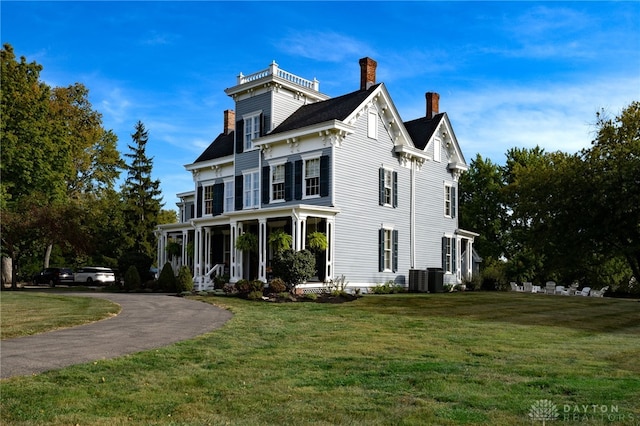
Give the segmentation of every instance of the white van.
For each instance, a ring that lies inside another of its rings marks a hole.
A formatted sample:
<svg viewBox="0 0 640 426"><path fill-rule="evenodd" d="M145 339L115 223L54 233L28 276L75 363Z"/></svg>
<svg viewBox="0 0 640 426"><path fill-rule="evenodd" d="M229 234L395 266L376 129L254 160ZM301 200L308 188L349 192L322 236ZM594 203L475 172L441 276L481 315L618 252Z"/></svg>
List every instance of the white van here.
<svg viewBox="0 0 640 426"><path fill-rule="evenodd" d="M82 267L77 270L74 275L74 281L77 283L85 283L89 285L93 284L94 282L102 284L111 283L115 282L115 275L113 271L109 268L103 267Z"/></svg>

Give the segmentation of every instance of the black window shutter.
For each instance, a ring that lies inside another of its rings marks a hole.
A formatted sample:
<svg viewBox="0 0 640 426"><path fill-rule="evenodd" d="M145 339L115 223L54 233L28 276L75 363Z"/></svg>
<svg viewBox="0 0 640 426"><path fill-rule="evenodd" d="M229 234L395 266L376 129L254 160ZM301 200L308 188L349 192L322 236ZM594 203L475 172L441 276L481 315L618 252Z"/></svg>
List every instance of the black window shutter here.
<svg viewBox="0 0 640 426"><path fill-rule="evenodd" d="M451 188L451 214L452 218L455 218L456 216L456 193L456 189L453 185Z"/></svg>
<svg viewBox="0 0 640 426"><path fill-rule="evenodd" d="M235 211L239 211L243 209L243 177L244 176L240 175L235 177Z"/></svg>
<svg viewBox="0 0 640 426"><path fill-rule="evenodd" d="M392 253L392 264L393 262L392 269L395 273L398 269L398 230L393 230L392 233L393 242Z"/></svg>
<svg viewBox="0 0 640 426"><path fill-rule="evenodd" d="M263 122L262 133L263 131L262 135L266 135L271 130L270 127L270 116L263 113L263 117L262 120Z"/></svg>
<svg viewBox="0 0 640 426"><path fill-rule="evenodd" d="M395 209L398 205L398 173L394 171L393 174L393 206Z"/></svg>
<svg viewBox="0 0 640 426"><path fill-rule="evenodd" d="M384 168L380 168L379 171L379 205L383 206L385 201L384 182Z"/></svg>
<svg viewBox="0 0 640 426"><path fill-rule="evenodd" d="M224 193L224 183L214 184L213 190L213 194L214 198L213 203L213 215L218 215L223 213Z"/></svg>
<svg viewBox="0 0 640 426"><path fill-rule="evenodd" d="M264 116L265 115L261 113L259 118L260 126L260 130L259 135L262 136L265 134L265 125L264 120L267 118Z"/></svg>
<svg viewBox="0 0 640 426"><path fill-rule="evenodd" d="M384 229L379 229L379 272L383 272L384 270Z"/></svg>
<svg viewBox="0 0 640 426"><path fill-rule="evenodd" d="M203 191L203 187L198 185L197 189L196 208L196 214L198 218L203 216L202 215L202 205Z"/></svg>
<svg viewBox="0 0 640 426"><path fill-rule="evenodd" d="M270 166L263 166L262 173L262 204L269 204L270 200L270 170L271 170Z"/></svg>
<svg viewBox="0 0 640 426"><path fill-rule="evenodd" d="M443 237L442 240L442 268L446 273L446 267L447 249L447 242L448 238L447 237Z"/></svg>
<svg viewBox="0 0 640 426"><path fill-rule="evenodd" d="M320 196L324 197L329 195L329 179L330 175L329 160L329 156L320 156Z"/></svg>
<svg viewBox="0 0 640 426"><path fill-rule="evenodd" d="M452 238L451 241L452 261L451 270L452 274L457 272L457 264L456 241L457 243L456 238Z"/></svg>
<svg viewBox="0 0 640 426"><path fill-rule="evenodd" d="M303 167L302 160L296 160L295 163L294 175L295 177L294 181L295 183L295 199L298 200L302 199L302 195L303 193L302 189L303 181L302 171Z"/></svg>
<svg viewBox="0 0 640 426"><path fill-rule="evenodd" d="M293 168L293 163L287 162L285 165L285 201L291 201L293 198L293 185L294 181Z"/></svg>
<svg viewBox="0 0 640 426"><path fill-rule="evenodd" d="M244 144L244 120L240 120L236 122L235 136L236 138L236 153L241 153L243 152Z"/></svg>

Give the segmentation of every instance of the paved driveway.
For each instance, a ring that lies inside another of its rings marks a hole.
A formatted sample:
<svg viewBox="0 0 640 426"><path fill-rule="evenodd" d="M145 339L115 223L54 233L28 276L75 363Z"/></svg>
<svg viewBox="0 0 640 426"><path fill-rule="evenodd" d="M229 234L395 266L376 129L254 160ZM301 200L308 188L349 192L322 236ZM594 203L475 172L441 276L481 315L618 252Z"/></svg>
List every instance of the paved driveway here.
<svg viewBox="0 0 640 426"><path fill-rule="evenodd" d="M70 295L103 298L121 305L121 311L117 316L89 324L35 335L0 341L0 378L32 374L96 360L113 358L123 355L165 346L203 334L221 326L232 316L230 312L206 303L172 296L155 294L68 293Z"/></svg>

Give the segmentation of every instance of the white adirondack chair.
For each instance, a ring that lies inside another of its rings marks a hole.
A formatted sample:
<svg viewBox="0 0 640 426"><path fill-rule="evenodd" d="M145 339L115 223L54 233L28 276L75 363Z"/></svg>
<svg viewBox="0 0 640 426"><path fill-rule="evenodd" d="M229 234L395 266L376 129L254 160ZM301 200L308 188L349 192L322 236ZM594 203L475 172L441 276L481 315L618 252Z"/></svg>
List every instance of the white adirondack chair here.
<svg viewBox="0 0 640 426"><path fill-rule="evenodd" d="M522 286L520 286L515 282L510 282L511 290L514 291L519 292L523 292L524 290Z"/></svg>
<svg viewBox="0 0 640 426"><path fill-rule="evenodd" d="M555 294L556 284L554 281L547 281L546 284L545 290L545 294Z"/></svg>
<svg viewBox="0 0 640 426"><path fill-rule="evenodd" d="M589 296L590 292L591 292L591 288L589 287L585 287L581 290L575 292L577 293L574 293L578 296Z"/></svg>

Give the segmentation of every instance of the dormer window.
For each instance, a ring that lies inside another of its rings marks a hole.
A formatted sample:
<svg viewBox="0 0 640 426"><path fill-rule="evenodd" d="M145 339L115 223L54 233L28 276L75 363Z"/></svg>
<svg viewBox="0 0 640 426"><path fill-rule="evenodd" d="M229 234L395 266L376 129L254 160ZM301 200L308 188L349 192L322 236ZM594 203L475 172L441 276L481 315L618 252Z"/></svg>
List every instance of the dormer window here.
<svg viewBox="0 0 640 426"><path fill-rule="evenodd" d="M252 149L253 145L252 141L260 136L260 121L261 113L259 112L254 114L248 115L243 117L244 121L244 150L246 151Z"/></svg>

